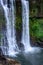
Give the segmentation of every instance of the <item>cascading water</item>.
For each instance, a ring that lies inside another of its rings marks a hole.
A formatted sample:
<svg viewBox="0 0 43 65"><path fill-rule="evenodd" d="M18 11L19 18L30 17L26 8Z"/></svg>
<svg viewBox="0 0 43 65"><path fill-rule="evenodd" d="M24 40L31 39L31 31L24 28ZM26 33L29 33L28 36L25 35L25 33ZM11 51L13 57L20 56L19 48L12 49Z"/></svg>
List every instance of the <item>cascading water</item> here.
<svg viewBox="0 0 43 65"><path fill-rule="evenodd" d="M31 46L30 44L30 40L29 29L29 2L25 0L21 0L22 4L22 18L23 24L22 22L23 28L22 35L22 39L21 41L23 44L26 52Z"/></svg>
<svg viewBox="0 0 43 65"><path fill-rule="evenodd" d="M6 32L8 44L8 48L7 55L11 55L11 56L15 54L18 49L18 47L16 43L15 30L14 25L15 27L15 14L14 13L15 11L13 3L13 0L10 0L9 6L11 7L8 7L8 1L7 3L8 0L5 1L5 5L3 2L3 0L1 0L1 4L3 8L5 16L7 23L6 24L7 32ZM3 51L4 53L4 50ZM5 50L5 52L6 52L6 51Z"/></svg>
<svg viewBox="0 0 43 65"><path fill-rule="evenodd" d="M20 50L19 49L16 41L16 35L15 34L16 31L15 31L15 8L14 7L15 7L15 5L13 5L13 0L7 0L5 2L3 2L4 0L0 0L2 6L4 11L5 17L6 18L6 28L7 30L6 30L7 44L9 45L6 47L6 44L4 43L4 45L3 46L4 46L4 48L3 47L1 47L4 54L5 55L13 56L18 53ZM31 45L30 45L30 35L29 35L29 2L25 0L21 0L21 3L22 3L22 27L23 27L23 30L22 30L22 39L21 39L21 44L24 48L23 48L23 51L28 52L28 51L34 52L36 49L37 51L40 50L37 47L35 48L34 47L31 47ZM15 3L15 0L14 0ZM5 37L4 38L5 39ZM23 44L23 45L22 44ZM4 45L5 45L5 46Z"/></svg>

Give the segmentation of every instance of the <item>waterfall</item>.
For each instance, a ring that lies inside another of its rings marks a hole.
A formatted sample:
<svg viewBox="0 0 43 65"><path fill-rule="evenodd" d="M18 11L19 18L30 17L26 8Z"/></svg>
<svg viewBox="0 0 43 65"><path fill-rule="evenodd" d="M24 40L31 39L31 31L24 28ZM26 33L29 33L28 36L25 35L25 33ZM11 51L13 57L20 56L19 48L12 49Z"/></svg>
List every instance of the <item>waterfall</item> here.
<svg viewBox="0 0 43 65"><path fill-rule="evenodd" d="M1 0L1 4L3 8L6 20L6 26L7 30L6 34L8 43L8 48L7 55L9 55L13 56L18 49L18 47L16 43L15 28L15 13L14 15L15 11L15 7L14 9L15 6L13 4L13 0L9 0L10 3L7 2L8 0L5 1L5 5L3 1L4 0ZM8 3L9 5L11 7L8 7ZM3 50L3 52L4 52L4 51ZM5 50L5 52L6 52L6 51Z"/></svg>
<svg viewBox="0 0 43 65"><path fill-rule="evenodd" d="M29 28L29 1L23 0L21 0L22 4L22 28L23 26L22 34L22 38L21 42L23 43L25 50L26 51L28 51L28 48L30 51L31 48L30 41Z"/></svg>
<svg viewBox="0 0 43 65"><path fill-rule="evenodd" d="M9 56L13 56L16 55L18 52L24 51L24 52L36 52L36 51L39 51L39 48L36 47L31 47L31 45L30 45L30 34L29 34L29 1L26 1L26 0L21 0L21 3L22 3L22 37L21 37L21 42L19 46L17 45L17 42L16 42L16 34L15 33L16 33L16 30L15 30L15 22L17 21L15 19L16 19L16 15L15 12L16 12L16 9L15 9L15 0L0 0L1 3L1 5L4 11L5 19L6 19L6 32L3 33L4 34L3 36L6 36L1 39L1 42L3 45L1 45L1 49L2 49L4 55L9 55ZM4 45L2 41L4 39ZM5 37L7 38L7 40L5 40ZM6 42L7 42L7 45L6 45ZM20 48L18 48L20 46ZM13 2L14 1L14 2ZM14 3L14 4L13 3ZM23 50L22 49L23 49Z"/></svg>

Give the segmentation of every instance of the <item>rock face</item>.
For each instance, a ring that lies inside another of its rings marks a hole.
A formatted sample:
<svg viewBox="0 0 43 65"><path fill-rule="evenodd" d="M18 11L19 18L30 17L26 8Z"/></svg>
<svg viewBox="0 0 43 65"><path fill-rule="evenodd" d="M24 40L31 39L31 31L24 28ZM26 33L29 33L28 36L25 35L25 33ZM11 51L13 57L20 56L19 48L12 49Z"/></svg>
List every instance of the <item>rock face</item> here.
<svg viewBox="0 0 43 65"><path fill-rule="evenodd" d="M31 41L31 46L35 47L39 47L43 48L43 39L39 39L39 37L36 41L36 39L32 37L30 43Z"/></svg>

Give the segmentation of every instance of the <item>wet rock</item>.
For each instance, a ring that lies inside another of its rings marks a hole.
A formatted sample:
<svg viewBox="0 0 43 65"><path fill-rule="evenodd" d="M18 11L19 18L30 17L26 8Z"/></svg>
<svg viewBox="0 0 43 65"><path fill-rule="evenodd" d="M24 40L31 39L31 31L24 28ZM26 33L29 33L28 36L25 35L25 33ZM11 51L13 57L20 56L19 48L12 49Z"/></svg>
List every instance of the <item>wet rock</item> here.
<svg viewBox="0 0 43 65"><path fill-rule="evenodd" d="M12 59L7 58L7 61L9 65L21 65L20 62L17 61Z"/></svg>
<svg viewBox="0 0 43 65"><path fill-rule="evenodd" d="M3 54L1 48L0 49L0 55L2 55Z"/></svg>
<svg viewBox="0 0 43 65"><path fill-rule="evenodd" d="M18 47L19 45L19 49L23 51L24 49L24 45L21 43L19 43Z"/></svg>
<svg viewBox="0 0 43 65"><path fill-rule="evenodd" d="M5 65L6 61L5 55L4 57L1 47L0 49L0 65Z"/></svg>
<svg viewBox="0 0 43 65"><path fill-rule="evenodd" d="M8 6L9 9L11 5L11 4L10 0L7 0Z"/></svg>
<svg viewBox="0 0 43 65"><path fill-rule="evenodd" d="M0 49L0 56L4 56L4 55L1 48Z"/></svg>
<svg viewBox="0 0 43 65"><path fill-rule="evenodd" d="M3 54L3 56L1 55L0 55L0 65L6 65L6 59Z"/></svg>

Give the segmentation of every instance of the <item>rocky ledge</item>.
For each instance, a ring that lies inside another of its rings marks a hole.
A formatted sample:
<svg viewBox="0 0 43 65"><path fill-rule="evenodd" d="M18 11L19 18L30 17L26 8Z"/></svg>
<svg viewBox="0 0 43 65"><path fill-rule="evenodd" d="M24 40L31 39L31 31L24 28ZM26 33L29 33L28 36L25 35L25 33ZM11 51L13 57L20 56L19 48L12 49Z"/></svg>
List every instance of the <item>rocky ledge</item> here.
<svg viewBox="0 0 43 65"><path fill-rule="evenodd" d="M21 65L19 61L9 58L4 56L2 51L0 47L0 65Z"/></svg>
<svg viewBox="0 0 43 65"><path fill-rule="evenodd" d="M19 62L13 59L3 57L5 56L0 56L0 65L21 65L20 62Z"/></svg>

